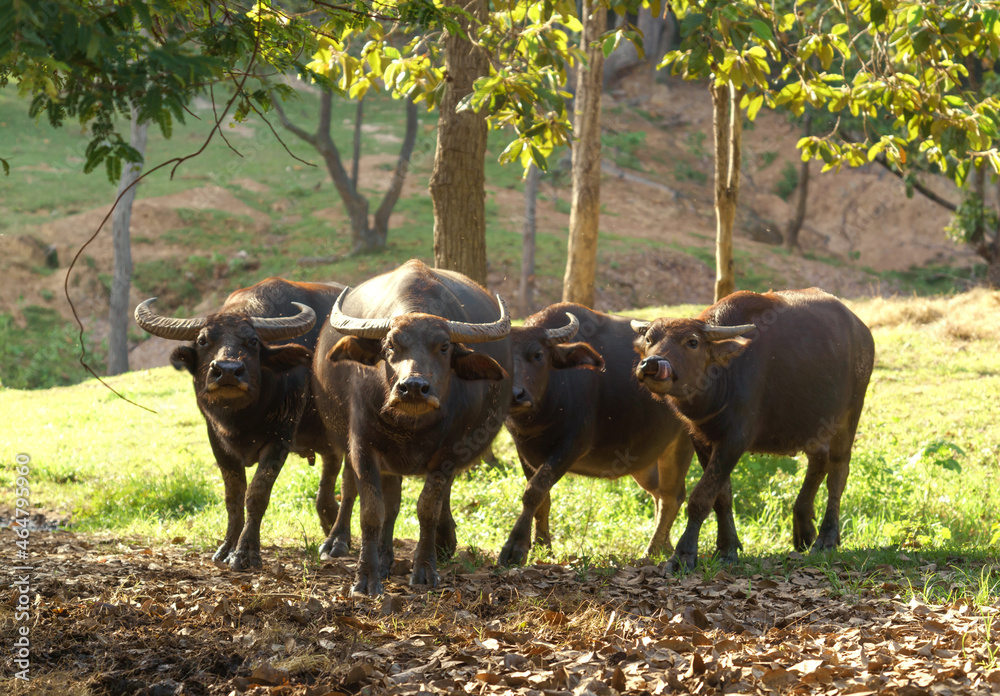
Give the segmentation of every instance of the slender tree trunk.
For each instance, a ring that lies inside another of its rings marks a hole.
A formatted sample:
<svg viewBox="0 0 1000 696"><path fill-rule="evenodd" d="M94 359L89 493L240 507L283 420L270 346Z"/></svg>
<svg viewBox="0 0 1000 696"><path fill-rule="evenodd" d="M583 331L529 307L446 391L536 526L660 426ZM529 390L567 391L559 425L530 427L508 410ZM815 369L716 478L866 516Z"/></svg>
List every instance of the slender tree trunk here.
<svg viewBox="0 0 1000 696"><path fill-rule="evenodd" d="M998 215L997 227L994 231L994 237L992 241L992 257L988 259L987 278L986 278L988 286L994 289L1000 289L1000 215ZM1000 177L998 177L998 187L997 191L998 197L998 205L1000 205Z"/></svg>
<svg viewBox="0 0 1000 696"><path fill-rule="evenodd" d="M351 182L356 191L359 181L359 175L361 151L361 143L363 119L363 112L364 98L362 97L357 103L353 145L353 153L351 173Z"/></svg>
<svg viewBox="0 0 1000 696"><path fill-rule="evenodd" d="M577 89L575 97L574 134L576 139L572 152L572 177L573 183L569 230L568 255L563 287L562 301L575 302L593 308L594 301L599 223L601 155L601 100L603 76L603 52L598 39L605 30L607 15L605 8L593 0L585 0L585 8L581 44L587 55L587 67L580 66L577 75Z"/></svg>
<svg viewBox="0 0 1000 696"><path fill-rule="evenodd" d="M401 194L407 174L416 139L418 127L417 105L412 100L406 99L406 128L397 163L390 184L374 217L373 232L379 247L385 247L387 236L389 218Z"/></svg>
<svg viewBox="0 0 1000 696"><path fill-rule="evenodd" d="M110 329L108 344L108 375L115 375L129 371L127 330L131 314L129 306L129 293L133 268L130 245L130 221L132 207L138 186L131 186L141 174L143 162L133 164L125 163L118 188L119 199L112 217L114 261L109 313ZM139 122L137 109L133 107L131 111L131 122L130 145L144 157L146 149L148 122Z"/></svg>
<svg viewBox="0 0 1000 696"><path fill-rule="evenodd" d="M718 87L713 83L710 88L713 100L714 114L715 158L715 205L717 221L715 298L716 302L735 291L732 236L739 191L739 174L741 160L742 117L739 107L742 92L730 83Z"/></svg>
<svg viewBox="0 0 1000 696"><path fill-rule="evenodd" d="M434 263L436 267L458 271L485 286L487 279L485 205L485 156L487 133L486 114L469 111L455 112L459 101L471 92L474 80L488 74L488 59L484 50L457 34L446 34L445 40L447 88L439 106L438 135L434 166L429 185L434 211ZM446 7L461 7L477 21L459 20L468 36L476 36L476 29L488 16L488 0L445 0Z"/></svg>
<svg viewBox="0 0 1000 696"><path fill-rule="evenodd" d="M369 225L369 204L367 198L358 192L356 182L351 179L342 162L339 151L330 135L332 104L332 92L323 89L320 99L319 123L315 134L310 134L297 126L289 120L277 98L272 101L283 126L301 139L313 146L323 158L334 185L347 211L351 226L352 244L352 253L360 253L384 247L384 237L381 245Z"/></svg>
<svg viewBox="0 0 1000 696"><path fill-rule="evenodd" d="M807 208L810 168L810 160L800 161L799 177L796 198L795 211L786 231L785 242L786 249L790 252L800 251L798 237L806 214ZM807 112L804 121L804 136L811 135L812 114Z"/></svg>
<svg viewBox="0 0 1000 696"><path fill-rule="evenodd" d="M529 167L527 174L524 193L525 199L525 217L523 233L521 274L519 292L522 313L525 317L530 314L533 304L533 293L535 282L535 263L536 207L540 176L540 170L532 163Z"/></svg>

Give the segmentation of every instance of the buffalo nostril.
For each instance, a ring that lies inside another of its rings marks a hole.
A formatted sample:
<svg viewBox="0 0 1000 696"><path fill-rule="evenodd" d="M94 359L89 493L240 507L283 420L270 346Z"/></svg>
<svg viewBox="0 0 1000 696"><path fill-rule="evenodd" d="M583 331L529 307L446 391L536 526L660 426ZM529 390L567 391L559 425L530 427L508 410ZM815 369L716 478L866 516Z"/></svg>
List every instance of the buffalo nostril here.
<svg viewBox="0 0 1000 696"><path fill-rule="evenodd" d="M526 390L522 387L514 390L514 396L516 401L524 401L526 396Z"/></svg>
<svg viewBox="0 0 1000 696"><path fill-rule="evenodd" d="M234 372L234 375L239 377L244 375L246 372L245 366L241 364Z"/></svg>
<svg viewBox="0 0 1000 696"><path fill-rule="evenodd" d="M425 383L420 386L420 390L421 394L426 396L430 391L430 385Z"/></svg>
<svg viewBox="0 0 1000 696"><path fill-rule="evenodd" d="M402 395L406 395L408 391L408 384L404 382L405 383L398 383L397 388L398 392Z"/></svg>

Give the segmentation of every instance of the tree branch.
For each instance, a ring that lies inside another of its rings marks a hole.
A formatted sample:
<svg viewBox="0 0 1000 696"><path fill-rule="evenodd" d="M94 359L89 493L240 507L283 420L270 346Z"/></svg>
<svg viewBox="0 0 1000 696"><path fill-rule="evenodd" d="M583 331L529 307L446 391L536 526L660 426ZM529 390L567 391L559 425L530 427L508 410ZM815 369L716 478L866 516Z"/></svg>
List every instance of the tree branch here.
<svg viewBox="0 0 1000 696"><path fill-rule="evenodd" d="M920 193L925 197L952 212L957 211L957 205L942 197L916 180L912 180L911 184L916 191ZM873 160L902 181L906 177L882 157L880 156Z"/></svg>
<svg viewBox="0 0 1000 696"><path fill-rule="evenodd" d="M318 142L316 135L307 132L290 121L280 104L280 99L275 99L272 95L272 105L277 113L282 126L294 134L301 139L310 144L317 149L319 149Z"/></svg>

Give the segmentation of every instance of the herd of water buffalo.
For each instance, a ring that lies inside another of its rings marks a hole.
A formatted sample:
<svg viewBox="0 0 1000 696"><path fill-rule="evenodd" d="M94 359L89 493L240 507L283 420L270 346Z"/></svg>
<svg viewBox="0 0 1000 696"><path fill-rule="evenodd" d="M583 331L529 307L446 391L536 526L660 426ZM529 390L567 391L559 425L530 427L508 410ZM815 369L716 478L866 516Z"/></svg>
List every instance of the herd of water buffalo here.
<svg viewBox="0 0 1000 696"><path fill-rule="evenodd" d="M476 463L505 423L513 438L527 482L521 512L497 560L504 565L525 562L533 539L549 545L550 489L567 473L610 478L631 475L655 500L656 522L648 553L670 553L670 530L685 496L685 477L694 452L704 472L688 498L688 523L667 566L695 567L700 526L713 508L718 520L717 553L731 561L741 548L733 517L730 475L743 452L806 453L809 465L793 510L795 549L824 550L839 544L839 505L848 474L851 451L874 361L874 343L869 329L836 298L817 289L730 295L692 319L630 320L567 303L547 307L512 329L505 303L459 273L432 269L415 260L351 289L336 283L301 283L272 278L231 294L219 312L206 317L177 319L154 314L147 299L134 310L137 323L150 334L189 343L173 350L171 363L193 374L196 397L223 480L228 522L224 541L213 557L238 570L260 567L260 527L273 485L290 451L323 463L316 508L327 539L319 551L334 556L349 553L351 509L359 496L361 540L355 592L379 594L393 564L393 529L400 507L402 475L426 479L416 507L420 530L410 584L437 586L436 557L453 554L457 544L449 496L456 476ZM814 521L814 498L825 477L829 499L818 533ZM334 491L345 455L340 506ZM245 469L259 464L248 488Z"/></svg>

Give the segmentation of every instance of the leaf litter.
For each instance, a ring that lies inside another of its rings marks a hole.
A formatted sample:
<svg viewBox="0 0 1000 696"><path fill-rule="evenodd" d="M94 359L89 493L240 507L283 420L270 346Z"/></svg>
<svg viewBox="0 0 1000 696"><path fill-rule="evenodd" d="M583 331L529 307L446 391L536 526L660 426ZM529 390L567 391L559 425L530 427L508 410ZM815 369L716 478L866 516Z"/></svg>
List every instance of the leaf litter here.
<svg viewBox="0 0 1000 696"><path fill-rule="evenodd" d="M178 539L154 548L119 541L108 535L86 535L56 530L32 535L31 682L7 678L15 671L10 650L3 651L0 694L325 696L391 694L516 694L526 696L613 696L617 694L794 694L911 696L1000 693L995 606L980 605L961 595L949 604L926 604L908 593L900 572L885 564L859 585L859 573L840 562L820 569L796 554L767 577L735 569L676 577L646 559L618 567L594 568L547 562L515 569L474 568L467 562L442 565L442 586L432 591L408 587L406 573L392 575L381 598L352 596L355 561L342 558L317 564L299 552L270 548L264 572L235 573ZM15 635L15 589L0 593L0 623L6 636ZM406 557L413 543L406 541L396 554Z"/></svg>

